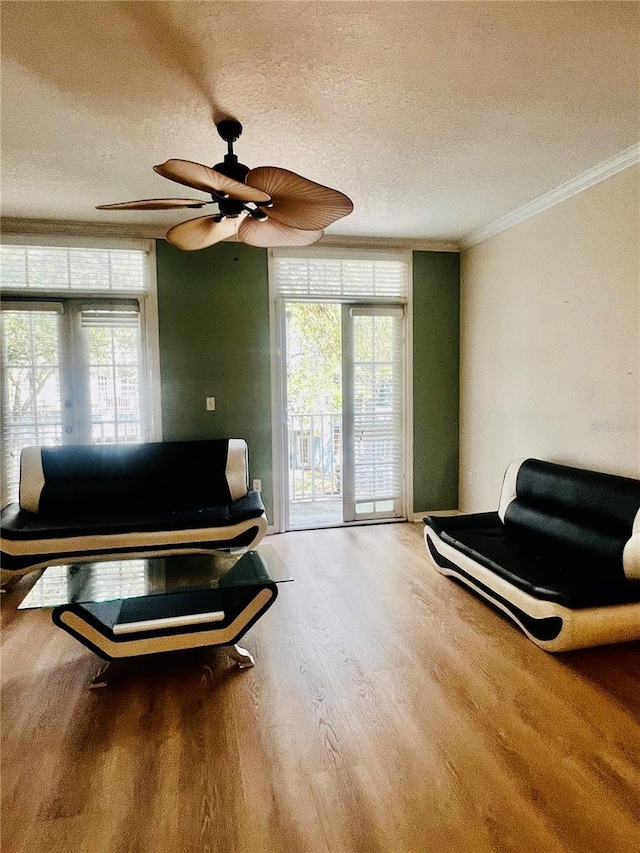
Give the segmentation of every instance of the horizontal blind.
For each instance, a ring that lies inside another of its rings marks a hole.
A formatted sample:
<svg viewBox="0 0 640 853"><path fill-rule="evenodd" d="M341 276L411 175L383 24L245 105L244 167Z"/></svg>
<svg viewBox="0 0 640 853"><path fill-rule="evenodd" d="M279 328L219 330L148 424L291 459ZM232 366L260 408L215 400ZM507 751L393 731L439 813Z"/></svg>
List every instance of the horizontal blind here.
<svg viewBox="0 0 640 853"><path fill-rule="evenodd" d="M369 301L402 302L408 298L408 264L404 259L389 257L333 257L284 255L274 253L274 275L275 293L277 297L293 300L317 300L341 302L350 301Z"/></svg>
<svg viewBox="0 0 640 853"><path fill-rule="evenodd" d="M356 503L367 501L401 500L403 485L404 458L403 449L403 332L402 317L381 311L377 316L351 308L354 349L353 357L354 431L355 438L354 455L354 482Z"/></svg>
<svg viewBox="0 0 640 853"><path fill-rule="evenodd" d="M37 291L53 291L68 290L104 292L120 291L143 292L147 289L146 274L146 251L133 249L71 248L55 246L38 246L2 244L0 248L0 284L4 290Z"/></svg>
<svg viewBox="0 0 640 853"><path fill-rule="evenodd" d="M139 307L137 303L125 304L116 303L112 306L104 307L82 306L81 315L81 328L139 328Z"/></svg>
<svg viewBox="0 0 640 853"><path fill-rule="evenodd" d="M143 423L142 419L144 386L142 372L142 358L139 305L135 302L115 300L108 306L105 300L95 300L90 303L81 303L80 326L85 346L78 347L75 356L82 374L88 378L91 419L91 441L98 444L125 443L135 443L143 440Z"/></svg>
<svg viewBox="0 0 640 853"><path fill-rule="evenodd" d="M23 301L17 300L13 301L9 300L2 300L0 303L0 310L12 312L28 310L42 312L51 312L60 314L64 313L64 303L53 300L45 300L39 301L33 300Z"/></svg>

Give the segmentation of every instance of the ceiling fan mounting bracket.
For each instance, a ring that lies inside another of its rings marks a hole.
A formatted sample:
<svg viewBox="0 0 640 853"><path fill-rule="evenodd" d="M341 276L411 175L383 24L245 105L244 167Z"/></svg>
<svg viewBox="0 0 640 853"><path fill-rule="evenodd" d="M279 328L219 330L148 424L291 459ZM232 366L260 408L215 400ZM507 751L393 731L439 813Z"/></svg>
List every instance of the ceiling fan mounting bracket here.
<svg viewBox="0 0 640 853"><path fill-rule="evenodd" d="M238 140L242 132L242 127L241 123L233 119L226 119L217 123L216 127L219 135L228 143L232 143Z"/></svg>

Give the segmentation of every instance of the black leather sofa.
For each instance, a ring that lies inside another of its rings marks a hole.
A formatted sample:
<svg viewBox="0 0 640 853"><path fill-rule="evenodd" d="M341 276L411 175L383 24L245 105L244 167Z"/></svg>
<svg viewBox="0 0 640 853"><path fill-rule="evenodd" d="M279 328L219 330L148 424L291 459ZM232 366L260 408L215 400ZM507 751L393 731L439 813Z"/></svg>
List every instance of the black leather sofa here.
<svg viewBox="0 0 640 853"><path fill-rule="evenodd" d="M267 522L260 494L249 490L247 445L243 439L216 439L200 441L154 443L127 445L28 447L21 452L20 501L3 508L0 518L0 544L4 580L8 572L19 574L47 565L213 551L256 546L266 532Z"/></svg>
<svg viewBox="0 0 640 853"><path fill-rule="evenodd" d="M425 517L425 540L431 563L441 573L455 578L507 614L537 645L551 652L640 639L640 480L565 466L535 459L514 460L505 473L498 511L449 517Z"/></svg>

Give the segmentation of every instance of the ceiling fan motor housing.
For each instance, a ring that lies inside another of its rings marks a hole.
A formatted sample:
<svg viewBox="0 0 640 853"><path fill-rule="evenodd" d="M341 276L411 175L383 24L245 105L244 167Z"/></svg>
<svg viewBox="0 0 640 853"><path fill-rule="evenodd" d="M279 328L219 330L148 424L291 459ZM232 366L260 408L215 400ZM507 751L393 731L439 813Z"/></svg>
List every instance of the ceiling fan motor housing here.
<svg viewBox="0 0 640 853"><path fill-rule="evenodd" d="M242 213L245 209L245 202L236 199L228 198L217 198L214 195L214 200L216 200L221 214L222 214L226 217L236 217Z"/></svg>
<svg viewBox="0 0 640 853"><path fill-rule="evenodd" d="M249 167L238 162L238 157L234 154L230 153L225 155L224 161L213 166L212 168L217 171L234 180L244 183L246 176L250 170Z"/></svg>

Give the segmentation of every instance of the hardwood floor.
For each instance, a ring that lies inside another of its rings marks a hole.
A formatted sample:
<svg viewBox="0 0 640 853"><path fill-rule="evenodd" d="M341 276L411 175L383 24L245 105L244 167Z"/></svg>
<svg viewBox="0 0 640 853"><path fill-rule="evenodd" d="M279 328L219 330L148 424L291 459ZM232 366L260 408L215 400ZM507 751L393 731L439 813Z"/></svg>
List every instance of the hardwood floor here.
<svg viewBox="0 0 640 853"><path fill-rule="evenodd" d="M256 668L240 672L225 655L210 649L127 661L105 691L86 689L98 659L52 624L48 612L15 612L30 579L3 595L2 748L3 852L18 853L384 853L636 853L640 848L640 643L554 655L540 651L499 614L427 565L421 525L391 525L294 533L268 538L294 573L295 583L282 585L276 605L247 634L243 643L256 656Z"/></svg>

